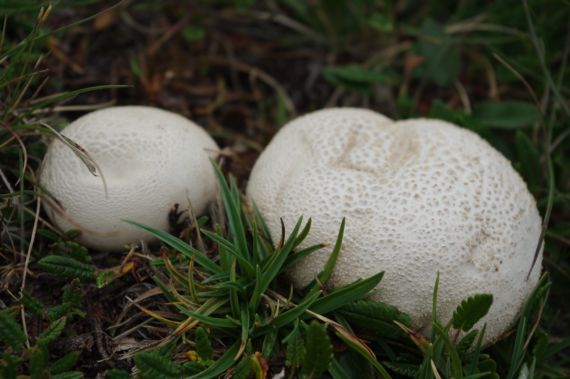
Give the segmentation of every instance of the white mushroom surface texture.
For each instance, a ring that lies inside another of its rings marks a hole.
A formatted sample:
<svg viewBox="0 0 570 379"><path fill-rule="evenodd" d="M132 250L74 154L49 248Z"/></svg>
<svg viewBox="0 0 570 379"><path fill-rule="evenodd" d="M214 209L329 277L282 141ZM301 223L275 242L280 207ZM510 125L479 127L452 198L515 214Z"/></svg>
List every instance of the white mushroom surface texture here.
<svg viewBox="0 0 570 379"><path fill-rule="evenodd" d="M301 247L322 243L334 245L342 218L347 218L342 249L330 282L336 287L385 271L383 279L373 293L372 298L390 303L411 316L413 328L427 334L431 327L432 298L436 276L439 271L438 318L446 323L462 300L474 294L487 293L494 297L490 312L474 327L480 329L486 322L485 345L498 340L512 325L538 281L541 269L542 252L527 280L541 231L541 219L534 200L523 181L508 160L475 133L444 121L429 119L391 120L373 111L351 108L334 108L314 112L294 120L282 127L255 164L247 189L248 198L255 203L265 220L274 240L280 240L280 217L289 233L300 216L312 219L311 232ZM333 247L313 253L289 271L294 284L300 287L309 284L322 269Z"/></svg>
<svg viewBox="0 0 570 379"><path fill-rule="evenodd" d="M77 229L81 231L79 242L99 250L120 250L125 244L151 239L149 234L122 220L131 220L164 230L169 229L169 214L172 207L179 203L179 211L188 209L190 203L195 214L202 212L210 201L215 199L217 187L215 173L208 159L217 153L218 147L211 137L199 126L180 115L156 108L141 106L119 106L96 111L79 118L63 129L62 134L81 147L94 162L99 172L95 176L73 150L59 139L54 139L49 146L40 173L40 183L47 192L43 206L53 223L63 230Z"/></svg>

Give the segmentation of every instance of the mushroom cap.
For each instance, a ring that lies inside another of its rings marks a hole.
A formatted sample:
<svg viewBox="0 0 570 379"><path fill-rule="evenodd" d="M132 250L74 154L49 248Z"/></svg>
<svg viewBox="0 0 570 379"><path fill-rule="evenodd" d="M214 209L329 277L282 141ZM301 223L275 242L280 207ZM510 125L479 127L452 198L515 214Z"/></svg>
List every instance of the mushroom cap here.
<svg viewBox="0 0 570 379"><path fill-rule="evenodd" d="M373 293L372 298L390 303L410 315L415 329L426 334L431 326L432 296L437 273L440 273L438 312L440 320L447 322L463 299L478 293L493 293L494 301L488 315L474 327L479 328L486 322L485 343L494 342L511 326L538 281L541 268L542 253L527 280L541 231L541 220L533 197L509 161L475 133L444 121L425 119L414 119L396 122L368 110L343 108L321 110L293 120L279 131L255 164L247 190L249 198L256 204L267 223L273 239L280 238L280 217L289 232L300 215L312 218L312 228L302 247L324 242L334 245L342 217L347 217L343 245L331 281L332 285L341 286L384 270L383 280ZM295 285L304 287L320 272L329 256L329 248L310 255L291 270L290 275Z"/></svg>
<svg viewBox="0 0 570 379"><path fill-rule="evenodd" d="M93 248L104 250L118 250L130 242L151 239L149 234L121 220L134 220L165 231L169 228L168 213L175 204L179 204L181 210L187 209L190 203L195 214L202 212L210 201L215 200L217 184L214 172L208 158L217 152L218 147L211 137L200 127L182 116L160 109L142 106L121 106L95 111L76 120L67 126L61 133L82 147L96 163L102 174L95 176L72 150L57 138L50 144L41 169L40 183L56 201L50 201L48 196L43 205L51 219L61 230L78 229L82 231L78 241Z"/></svg>

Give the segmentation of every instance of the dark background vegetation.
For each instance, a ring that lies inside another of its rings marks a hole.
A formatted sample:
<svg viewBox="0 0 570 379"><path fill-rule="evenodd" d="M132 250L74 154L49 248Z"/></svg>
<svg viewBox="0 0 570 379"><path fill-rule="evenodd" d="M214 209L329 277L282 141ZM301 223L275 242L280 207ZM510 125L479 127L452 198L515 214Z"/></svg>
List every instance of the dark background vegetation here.
<svg viewBox="0 0 570 379"><path fill-rule="evenodd" d="M51 310L67 306L67 331L50 345L50 361L77 350L75 369L91 377L113 367L130 369L133 361L125 358L147 335L157 340L168 328L148 323L148 317L125 299L142 299L158 290L149 279L155 270L146 251L113 255L91 252L94 266L113 273L113 282L102 288L56 277L37 264L40 258L57 249L72 249L77 256L86 253L57 236L38 212L35 176L47 144L47 125L57 129L90 110L112 105L137 104L155 106L181 113L204 127L223 148L227 171L235 175L242 189L256 158L281 125L298 115L324 107L349 106L370 108L395 119L430 117L445 119L477 132L510 159L526 181L545 220L544 268L553 283L536 336L538 346L528 348L527 365L535 358L535 377L561 377L569 374L570 286L570 137L570 70L567 63L570 46L570 2L561 0L445 1L236 0L232 1L55 1L50 15L38 27L37 16L41 5L47 7L51 2L0 0L3 30L0 63L0 213L0 310L19 305L25 266L28 270L25 292ZM45 311L32 312L34 306L27 304L27 333L36 338L46 327ZM511 361L509 340L490 349L503 377Z"/></svg>

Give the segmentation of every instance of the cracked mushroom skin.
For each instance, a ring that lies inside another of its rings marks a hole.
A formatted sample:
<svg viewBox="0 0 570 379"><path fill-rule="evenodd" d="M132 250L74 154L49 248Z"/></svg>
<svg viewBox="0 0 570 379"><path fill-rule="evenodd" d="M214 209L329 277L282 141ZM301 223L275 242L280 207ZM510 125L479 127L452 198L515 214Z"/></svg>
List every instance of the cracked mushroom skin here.
<svg viewBox="0 0 570 379"><path fill-rule="evenodd" d="M510 328L539 279L542 253L527 279L541 231L541 221L534 199L510 162L475 133L443 121L426 119L414 119L396 122L368 110L342 108L317 111L296 119L284 126L273 139L254 166L247 189L248 197L256 204L267 223L274 240L280 239L280 217L289 232L300 215L312 219L312 229L303 246L325 242L334 245L341 219L347 217L342 249L330 283L338 287L385 270L384 278L372 294L372 298L390 303L410 315L414 329L427 333L431 325L431 303L436 276L439 271L438 316L444 323L448 321L457 305L468 296L480 293L493 293L494 301L488 315L474 326L479 329L486 323L485 344L495 342ZM291 269L290 275L295 285L304 286L314 279L324 265L330 253L331 247L311 255Z"/></svg>
<svg viewBox="0 0 570 379"><path fill-rule="evenodd" d="M55 139L50 143L40 173L40 183L49 195L45 196L44 207L52 222L63 230L78 229L82 231L78 241L92 248L100 250L121 250L124 245L141 240L149 241L151 235L121 220L131 220L164 230L169 230L168 215L175 203L184 211L190 203L195 213L203 212L210 201L215 200L217 186L214 172L209 160L218 151L218 147L211 137L200 127L182 116L156 108L140 106L122 106L108 108L90 113L71 123L61 133L76 143L94 160L102 175L93 175L77 155L59 139Z"/></svg>

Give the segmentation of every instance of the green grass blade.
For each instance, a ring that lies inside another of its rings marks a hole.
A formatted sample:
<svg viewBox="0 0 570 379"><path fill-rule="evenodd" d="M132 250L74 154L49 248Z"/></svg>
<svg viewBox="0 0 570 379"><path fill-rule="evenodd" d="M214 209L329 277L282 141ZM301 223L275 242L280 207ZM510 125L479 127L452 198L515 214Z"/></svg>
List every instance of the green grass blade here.
<svg viewBox="0 0 570 379"><path fill-rule="evenodd" d="M203 314L199 312L195 312L180 306L177 308L184 314L197 320L206 325L217 328L224 329L236 329L239 324L239 321L236 325L236 321L228 318L223 318L208 316Z"/></svg>
<svg viewBox="0 0 570 379"><path fill-rule="evenodd" d="M506 378L509 379L514 379L518 373L523 362L524 362L525 350L524 343L526 334L527 326L527 318L523 316L519 322L512 352L511 359L508 372Z"/></svg>
<svg viewBox="0 0 570 379"><path fill-rule="evenodd" d="M69 91L57 94L51 95L39 100L38 102L33 104L33 108L40 108L45 107L49 105L86 93L102 90L109 89L118 89L131 87L130 85L109 84L105 85L100 85L83 88L77 90Z"/></svg>
<svg viewBox="0 0 570 379"><path fill-rule="evenodd" d="M263 237L268 240L269 243L272 244L272 240L270 231L268 227L255 202L251 201L251 205L254 211L255 216L258 223L261 228L261 230L263 233Z"/></svg>
<svg viewBox="0 0 570 379"><path fill-rule="evenodd" d="M341 307L353 301L360 299L365 296L374 288L378 285L382 278L384 273L382 272L363 280L359 280L347 286L339 288L316 301L310 309L316 313L325 314Z"/></svg>
<svg viewBox="0 0 570 379"><path fill-rule="evenodd" d="M191 259L195 259L197 263L205 269L212 273L221 273L222 271L221 267L212 261L208 256L181 240L164 231L133 221L127 220L122 220L128 223L144 230L151 234L169 246Z"/></svg>
<svg viewBox="0 0 570 379"><path fill-rule="evenodd" d="M294 245L296 239L302 222L302 217L300 217L286 242L281 249L277 249L268 259L268 261L264 268L260 272L260 276L256 283L255 291L253 293L249 305L252 310L256 309L262 294L266 291L271 283L282 270L283 265L285 262Z"/></svg>
<svg viewBox="0 0 570 379"><path fill-rule="evenodd" d="M460 358L455 347L451 341L448 333L437 323L433 325L433 327L437 338L441 339L441 340L447 349L451 362L451 367L454 378L459 379L463 379L462 363Z"/></svg>
<svg viewBox="0 0 570 379"><path fill-rule="evenodd" d="M219 245L224 247L225 251L233 255L237 260L242 268L243 268L244 272L248 277L253 278L255 274L255 270L253 266L247 258L238 253L232 243L224 238L220 234L210 232L206 230L201 229L201 232Z"/></svg>
<svg viewBox="0 0 570 379"><path fill-rule="evenodd" d="M229 225L231 234L233 237L239 253L246 259L250 258L249 250L247 245L245 229L241 215L241 202L238 194L236 198L234 187L230 188L220 168L212 161L213 168L217 177Z"/></svg>
<svg viewBox="0 0 570 379"><path fill-rule="evenodd" d="M316 244L318 245L313 245L306 248L300 250L290 255L287 259L284 265L284 270L292 266L304 258L317 251L327 246L328 245L322 244Z"/></svg>
<svg viewBox="0 0 570 379"><path fill-rule="evenodd" d="M326 285L332 275L335 266L342 246L342 242L344 233L346 219L343 217L340 227L335 245L328 259L322 272L318 276L319 284L322 286Z"/></svg>
<svg viewBox="0 0 570 379"><path fill-rule="evenodd" d="M299 234L295 242L294 247L296 247L304 241L304 240L307 236L309 234L312 222L311 218L309 218L305 226L301 232Z"/></svg>
<svg viewBox="0 0 570 379"><path fill-rule="evenodd" d="M226 283L233 285L229 287L230 299L230 306L232 310L232 316L235 318L239 317L241 312L240 307L238 296L238 291L239 285L237 288L232 286L237 285L236 280L236 261L235 258L231 266L230 275L230 281Z"/></svg>
<svg viewBox="0 0 570 379"><path fill-rule="evenodd" d="M293 308L282 313L270 322L270 324L261 327L254 332L254 336L263 335L271 330L278 329L284 326L292 323L303 315L308 308L313 304L320 295L321 293L317 292L308 297L298 304Z"/></svg>
<svg viewBox="0 0 570 379"><path fill-rule="evenodd" d="M240 350L246 349L245 348L245 347L249 338L250 328L250 314L248 309L245 305L241 307L240 319L241 323L241 342L240 346L241 346Z"/></svg>

